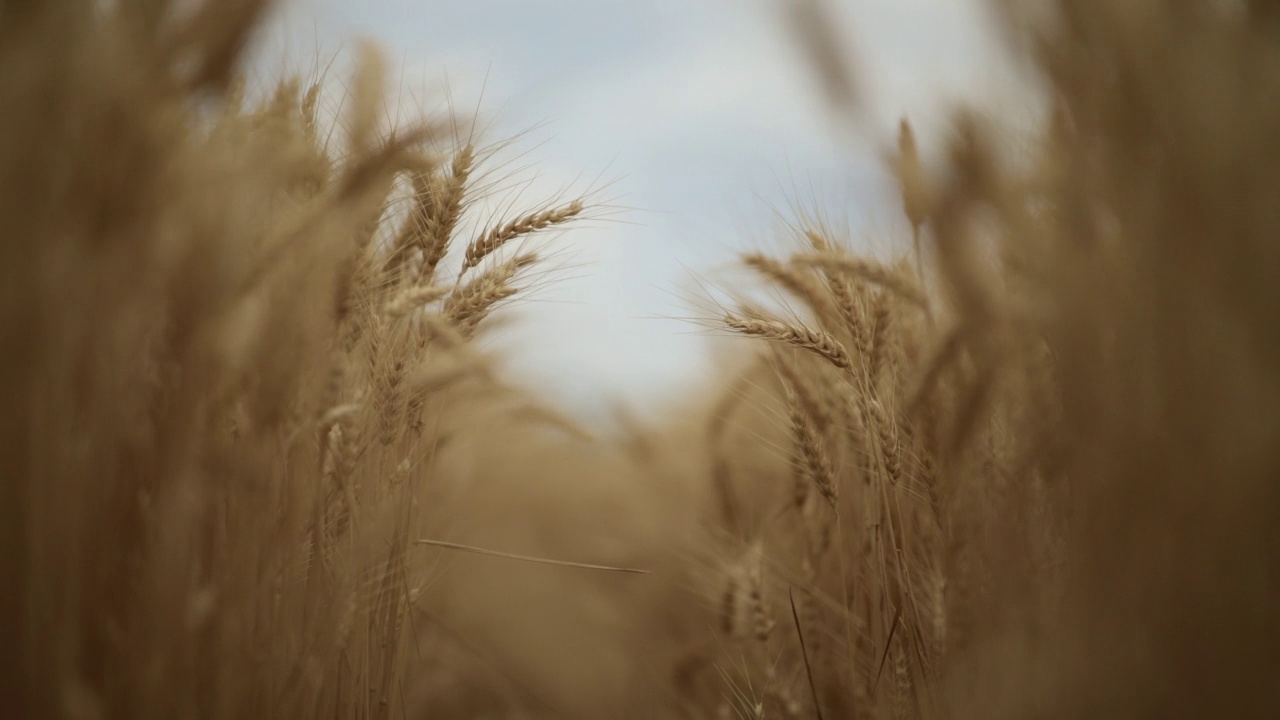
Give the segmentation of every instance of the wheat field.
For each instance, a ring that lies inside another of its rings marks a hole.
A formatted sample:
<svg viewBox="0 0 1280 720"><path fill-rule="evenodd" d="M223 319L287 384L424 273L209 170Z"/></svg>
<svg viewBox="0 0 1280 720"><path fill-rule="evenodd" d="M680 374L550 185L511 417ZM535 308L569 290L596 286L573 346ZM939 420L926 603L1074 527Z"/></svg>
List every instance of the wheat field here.
<svg viewBox="0 0 1280 720"><path fill-rule="evenodd" d="M1 1L0 6L0 402L1 703L16 718L1159 718L1280 717L1280 143L1280 13L1275 2L1080 0L998 4L1006 30L1045 90L1044 124L1012 153L992 118L961 109L948 119L943 156L927 162L906 119L887 157L908 232L885 256L859 254L857 238L813 217L792 218L775 253L746 253L720 293L690 304L688 321L731 342L738 360L660 418L612 430L582 427L549 397L515 384L477 338L505 332L498 313L549 281L543 238L583 232L605 211L589 195L519 206L490 223L476 209L494 194L494 143L445 116L388 124L388 62L373 43L361 47L340 114L323 112L324 77L283 76L269 93L246 92L241 63L267 0ZM818 21L804 38L837 113L858 114L858 93Z"/></svg>

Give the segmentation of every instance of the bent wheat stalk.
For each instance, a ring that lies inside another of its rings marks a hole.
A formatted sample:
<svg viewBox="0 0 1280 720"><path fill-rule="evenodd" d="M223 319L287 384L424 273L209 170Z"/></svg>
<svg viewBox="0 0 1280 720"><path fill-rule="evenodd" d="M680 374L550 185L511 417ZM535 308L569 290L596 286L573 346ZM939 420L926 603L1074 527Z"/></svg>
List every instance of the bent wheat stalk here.
<svg viewBox="0 0 1280 720"><path fill-rule="evenodd" d="M542 558L509 553L439 540L419 539L416 544L438 547L515 560L519 561L595 570L635 574L651 574L651 570L633 568L617 567Z"/></svg>

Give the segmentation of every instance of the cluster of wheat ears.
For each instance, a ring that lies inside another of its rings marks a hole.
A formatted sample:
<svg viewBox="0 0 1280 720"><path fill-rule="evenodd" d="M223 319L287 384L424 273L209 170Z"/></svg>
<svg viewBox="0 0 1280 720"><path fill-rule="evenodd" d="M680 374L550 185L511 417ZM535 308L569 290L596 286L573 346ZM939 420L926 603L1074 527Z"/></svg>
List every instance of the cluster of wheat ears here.
<svg viewBox="0 0 1280 720"><path fill-rule="evenodd" d="M594 437L512 383L473 339L492 329L489 315L541 281L540 239L596 212L583 198L483 219L474 203L500 188L485 171L493 151L446 120L386 130L386 73L375 50L363 49L337 123L322 119L323 79L286 80L260 100L246 101L237 66L266 2L0 0L0 571L0 706L30 718L780 718L1273 717L1280 712L1280 308L1280 16L1272 2L1086 0L1002 6L1010 33L1046 92L1045 126L1012 154L987 119L960 111L939 160L925 164L905 120L891 162L911 235L890 260L856 255L854 238L800 218L790 228L791 255L746 254L742 264L768 289L704 318L752 353L740 370L661 422Z"/></svg>

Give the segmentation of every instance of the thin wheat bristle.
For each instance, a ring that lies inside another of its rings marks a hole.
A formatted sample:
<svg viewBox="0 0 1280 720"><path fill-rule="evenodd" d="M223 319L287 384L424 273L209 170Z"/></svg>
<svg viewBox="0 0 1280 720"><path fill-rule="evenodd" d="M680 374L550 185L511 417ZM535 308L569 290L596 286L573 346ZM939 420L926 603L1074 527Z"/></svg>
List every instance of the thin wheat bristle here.
<svg viewBox="0 0 1280 720"><path fill-rule="evenodd" d="M796 261L801 264L825 269L840 274L849 274L894 292L903 299L922 308L926 308L929 302L920 289L892 271L877 263L859 258L836 253L813 253L797 256Z"/></svg>
<svg viewBox="0 0 1280 720"><path fill-rule="evenodd" d="M820 282L811 274L790 266L760 253L752 253L743 256L743 261L746 265L790 292L805 302L817 313L825 313L830 304Z"/></svg>
<svg viewBox="0 0 1280 720"><path fill-rule="evenodd" d="M388 318L400 318L442 298L454 290L450 287L429 285L407 288L385 306L383 312Z"/></svg>

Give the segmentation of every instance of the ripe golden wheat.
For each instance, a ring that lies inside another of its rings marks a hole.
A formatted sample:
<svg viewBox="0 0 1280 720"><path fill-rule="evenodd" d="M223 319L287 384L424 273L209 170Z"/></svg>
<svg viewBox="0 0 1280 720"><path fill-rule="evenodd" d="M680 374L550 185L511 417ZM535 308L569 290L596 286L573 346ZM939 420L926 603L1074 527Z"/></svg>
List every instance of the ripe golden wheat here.
<svg viewBox="0 0 1280 720"><path fill-rule="evenodd" d="M535 207L483 227L472 218L492 153L446 121L385 129L385 65L365 47L334 133L323 118L321 78L284 81L259 101L248 101L236 67L266 3L131 1L0 2L0 298L0 536L1 702L15 718L393 718L774 718L1275 717L1280 646L1280 304L1274 302L1280 217L1280 25L1270 3L1051 2L1048 16L1002 6L1007 25L1042 82L1048 122L1013 162L989 122L960 111L942 157L926 163L910 122L901 122L892 159L908 233L890 258L855 253L856 239L798 219L789 255L747 254L742 261L783 303L770 310L745 301L713 318L750 357L663 419L593 436L557 413L554 403L515 388L479 344L495 313L530 286L542 235L593 215L590 201ZM815 1L798 13L840 112L861 111L851 69L841 67Z"/></svg>

